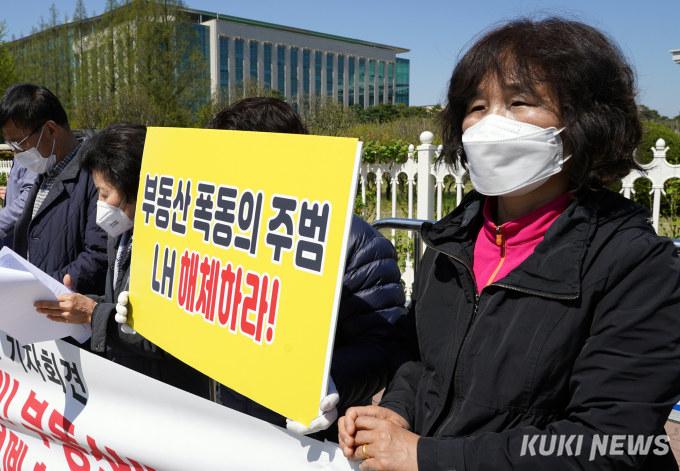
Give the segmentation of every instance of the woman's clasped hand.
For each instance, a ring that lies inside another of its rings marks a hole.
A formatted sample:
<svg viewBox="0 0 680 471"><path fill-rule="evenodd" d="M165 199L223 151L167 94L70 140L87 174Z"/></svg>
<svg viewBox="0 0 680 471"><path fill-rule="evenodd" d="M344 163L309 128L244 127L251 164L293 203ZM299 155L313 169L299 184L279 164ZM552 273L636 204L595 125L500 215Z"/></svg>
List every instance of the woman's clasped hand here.
<svg viewBox="0 0 680 471"><path fill-rule="evenodd" d="M408 422L398 414L386 408L375 406L353 407L347 410L346 415L340 418L338 423L339 435L339 443L344 454L349 460L354 461L364 460L359 467L364 471L370 470L417 471L417 447L419 436L411 432Z"/></svg>

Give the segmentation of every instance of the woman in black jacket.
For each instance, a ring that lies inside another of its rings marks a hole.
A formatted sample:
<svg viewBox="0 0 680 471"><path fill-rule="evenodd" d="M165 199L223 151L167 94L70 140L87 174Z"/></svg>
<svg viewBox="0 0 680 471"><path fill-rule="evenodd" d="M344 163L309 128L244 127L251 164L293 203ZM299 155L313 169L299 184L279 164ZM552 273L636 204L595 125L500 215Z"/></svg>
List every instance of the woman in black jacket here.
<svg viewBox="0 0 680 471"><path fill-rule="evenodd" d="M124 321L129 287L131 254L134 226L135 206L146 132L146 126L125 123L116 123L105 128L85 143L81 163L82 167L91 172L99 194L97 213L97 222L108 234L108 266L104 296L85 296L78 294L69 295L60 302L36 302L37 311L48 315L50 319L58 322L81 323L91 323L92 329L91 346L92 351L103 354L114 362L180 389L205 398L209 398L209 378L166 352L131 329Z"/></svg>
<svg viewBox="0 0 680 471"><path fill-rule="evenodd" d="M370 403L372 396L385 387L392 353L396 347L393 325L403 311L405 300L395 249L390 242L361 218L354 215L349 239L330 375L337 390L321 402L321 410L326 412L313 421L309 428L297 422L293 422L222 385L220 389L221 401L226 406L301 434L319 432L315 437L337 441L337 415L353 405ZM212 129L308 134L306 127L297 113L289 104L273 98L256 97L241 100L229 106L217 114L206 127Z"/></svg>
<svg viewBox="0 0 680 471"><path fill-rule="evenodd" d="M467 164L475 190L450 214L436 224L424 224L421 231L426 248L404 327L420 355L400 368L378 407L351 408L339 423L341 445L346 456L364 460L360 469L425 471L538 470L678 470L663 427L671 410L680 397L680 261L671 240L655 235L646 209L605 188L639 167L632 155L642 137L635 99L634 74L619 49L602 32L581 23L552 17L542 21L516 20L489 32L470 48L453 72L443 119L445 150L441 158L450 164Z"/></svg>

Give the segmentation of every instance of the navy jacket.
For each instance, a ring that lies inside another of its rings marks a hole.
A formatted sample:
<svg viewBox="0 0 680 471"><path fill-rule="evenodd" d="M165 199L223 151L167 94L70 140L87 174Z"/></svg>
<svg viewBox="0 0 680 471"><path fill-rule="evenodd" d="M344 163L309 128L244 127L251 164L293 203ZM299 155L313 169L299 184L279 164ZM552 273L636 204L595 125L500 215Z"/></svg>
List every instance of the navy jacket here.
<svg viewBox="0 0 680 471"><path fill-rule="evenodd" d="M103 294L106 274L107 256L106 251L107 235L96 223L96 213L98 193L90 173L80 169L82 146L78 153L68 165L61 171L34 218L32 218L33 206L44 175L40 175L33 186L27 199L22 213L16 223L14 233L14 251L57 280L61 282L66 274L70 275L78 292L96 294Z"/></svg>
<svg viewBox="0 0 680 471"><path fill-rule="evenodd" d="M390 241L384 237L361 218L354 215L349 239L341 300L338 317L331 369L331 374L340 395L339 411L341 415L351 405L365 404L386 385L391 356L396 348L393 325L404 309L405 299L396 252ZM285 428L285 418L271 411L228 388L220 386L221 402L226 406ZM327 438L337 441L337 430L328 430Z"/></svg>

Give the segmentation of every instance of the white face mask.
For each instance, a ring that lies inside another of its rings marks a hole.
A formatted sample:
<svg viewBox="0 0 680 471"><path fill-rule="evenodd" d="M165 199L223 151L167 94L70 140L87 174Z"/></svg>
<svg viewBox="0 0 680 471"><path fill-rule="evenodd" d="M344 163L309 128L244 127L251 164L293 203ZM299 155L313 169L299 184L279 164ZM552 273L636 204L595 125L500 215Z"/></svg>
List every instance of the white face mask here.
<svg viewBox="0 0 680 471"><path fill-rule="evenodd" d="M563 129L558 131L554 126L546 129L537 126L512 120L496 115L488 115L463 133L462 140L467 159L472 185L479 193L489 196L521 196L537 188L562 170L564 162L572 156L563 159L563 144L559 134Z"/></svg>
<svg viewBox="0 0 680 471"><path fill-rule="evenodd" d="M56 157L54 151L56 140L53 143L52 151L50 156L46 158L41 155L37 149L40 143L44 130L44 125L38 142L36 146L26 151L14 154L17 161L30 171L40 174L47 172L53 168L56 164Z"/></svg>
<svg viewBox="0 0 680 471"><path fill-rule="evenodd" d="M115 237L132 228L134 224L134 221L129 219L122 209L120 207L124 203L125 199L124 199L119 207L112 206L103 201L97 201L97 208L96 223L110 235L110 236Z"/></svg>

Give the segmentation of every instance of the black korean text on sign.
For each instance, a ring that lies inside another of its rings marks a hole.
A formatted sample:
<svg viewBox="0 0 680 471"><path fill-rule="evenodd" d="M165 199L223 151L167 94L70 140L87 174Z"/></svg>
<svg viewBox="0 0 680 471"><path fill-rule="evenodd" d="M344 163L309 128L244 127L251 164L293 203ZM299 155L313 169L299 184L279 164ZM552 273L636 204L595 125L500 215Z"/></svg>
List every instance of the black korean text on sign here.
<svg viewBox="0 0 680 471"><path fill-rule="evenodd" d="M178 235L185 236L187 228L187 221L192 200L191 189L191 179L186 179L186 186L184 186L184 181L180 177L177 187L177 192L173 201L173 213L171 227L171 232Z"/></svg>
<svg viewBox="0 0 680 471"><path fill-rule="evenodd" d="M298 199L294 197L282 195L273 195L270 203L271 209L277 213L269 219L267 223L267 232L265 238L265 245L273 249L271 263L281 264L282 251L291 252L293 248L295 229L295 223L293 216L297 210L298 206ZM283 233L278 229L283 228Z"/></svg>
<svg viewBox="0 0 680 471"><path fill-rule="evenodd" d="M163 254L163 260L162 265L159 269L160 244L156 242L154 249L154 255L152 273L151 290L172 301L177 253L177 251L174 247L171 252L169 246L166 245Z"/></svg>
<svg viewBox="0 0 680 471"><path fill-rule="evenodd" d="M11 358L14 362L14 354L15 346L18 354L19 361L23 368L25 372L29 372L24 364L24 360L21 351L21 346L17 340L13 339L15 345L14 344L12 348ZM12 337L7 336L8 340Z"/></svg>
<svg viewBox="0 0 680 471"><path fill-rule="evenodd" d="M66 392L66 390L53 353L51 353L51 359L46 350L42 350L41 358L43 362L43 367L47 373L48 379L56 384L61 385L64 393Z"/></svg>
<svg viewBox="0 0 680 471"><path fill-rule="evenodd" d="M257 253L258 238L261 221L262 209L264 194L260 189L255 196L251 190L247 189L242 192L239 203L237 218L237 224L239 231L243 234L250 232L250 236L238 235L234 236L234 248L241 251L246 252L251 256L256 257Z"/></svg>
<svg viewBox="0 0 680 471"><path fill-rule="evenodd" d="M24 345L23 347L26 352L27 366L27 370L31 372L31 369L35 369L41 376L44 382L45 378L41 370L40 362L37 360L37 356L35 352L35 348L33 344L29 345ZM33 357L33 361L31 361L31 353Z"/></svg>
<svg viewBox="0 0 680 471"><path fill-rule="evenodd" d="M235 212L238 193L238 188L225 185L220 185L217 192L216 204L217 208L214 214L215 223L214 223L212 236L213 244L218 247L229 249L231 246L233 238L233 226L236 219Z"/></svg>
<svg viewBox="0 0 680 471"><path fill-rule="evenodd" d="M326 243L331 214L331 203L325 200L322 204L315 200L312 204L306 199L302 201L298 218L298 238L295 248L294 265L297 269L308 272L321 275L323 271Z"/></svg>
<svg viewBox="0 0 680 471"><path fill-rule="evenodd" d="M165 231L169 227L170 221L170 212L172 205L172 200L174 184L174 177L163 175L160 178L160 183L158 189L158 196L156 202L156 211L154 220L156 228Z"/></svg>
<svg viewBox="0 0 680 471"><path fill-rule="evenodd" d="M197 195L194 203L193 222L193 230L203 233L203 242L210 244L211 224L213 219L214 197L216 188L214 183L199 182L197 186Z"/></svg>
<svg viewBox="0 0 680 471"><path fill-rule="evenodd" d="M70 363L64 359L60 359L61 366L64 366L64 377L71 387L73 397L84 405L87 404L86 390L82 381L75 362ZM73 383L74 382L79 385L79 389L83 394L82 396Z"/></svg>
<svg viewBox="0 0 680 471"><path fill-rule="evenodd" d="M150 216L155 214L155 206L158 187L158 177L157 173L153 178L147 173L144 184L143 203L142 201L141 209L145 216L144 223L145 225L149 225Z"/></svg>

